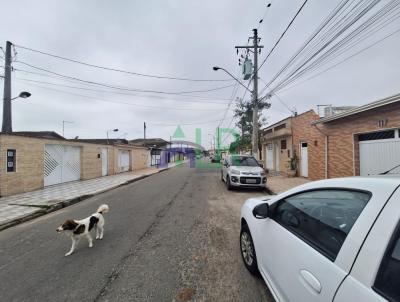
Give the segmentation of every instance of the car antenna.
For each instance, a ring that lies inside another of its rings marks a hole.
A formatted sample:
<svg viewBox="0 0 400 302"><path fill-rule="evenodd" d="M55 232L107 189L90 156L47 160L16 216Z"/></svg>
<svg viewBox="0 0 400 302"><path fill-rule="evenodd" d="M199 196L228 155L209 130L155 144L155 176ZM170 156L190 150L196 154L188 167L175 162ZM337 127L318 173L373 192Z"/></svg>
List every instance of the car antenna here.
<svg viewBox="0 0 400 302"><path fill-rule="evenodd" d="M400 163L399 165L397 165L394 167L384 172L379 174L380 175L385 175L392 171L393 170L399 167L400 167Z"/></svg>

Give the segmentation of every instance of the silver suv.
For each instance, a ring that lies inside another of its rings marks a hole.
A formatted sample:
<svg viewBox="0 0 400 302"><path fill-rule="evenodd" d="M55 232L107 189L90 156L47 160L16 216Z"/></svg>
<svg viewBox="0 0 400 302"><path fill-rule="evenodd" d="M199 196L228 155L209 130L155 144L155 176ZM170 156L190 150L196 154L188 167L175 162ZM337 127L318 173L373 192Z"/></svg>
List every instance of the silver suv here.
<svg viewBox="0 0 400 302"><path fill-rule="evenodd" d="M266 174L264 170L259 164L257 160L253 156L243 155L233 155L226 157L223 161L221 173L221 180L225 182L228 190L232 189L232 187L248 187L265 188L267 179Z"/></svg>

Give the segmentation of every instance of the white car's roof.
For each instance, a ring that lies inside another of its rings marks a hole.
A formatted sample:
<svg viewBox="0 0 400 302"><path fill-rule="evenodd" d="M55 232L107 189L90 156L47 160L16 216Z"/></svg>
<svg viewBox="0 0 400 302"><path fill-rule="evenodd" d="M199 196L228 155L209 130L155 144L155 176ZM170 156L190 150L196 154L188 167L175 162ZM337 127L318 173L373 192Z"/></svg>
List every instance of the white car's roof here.
<svg viewBox="0 0 400 302"><path fill-rule="evenodd" d="M269 195L257 197L253 197L249 199L255 204L269 200L273 201L280 196L288 196L297 192L306 190L322 188L339 188L356 189L368 191L374 194L383 194L380 196L390 196L395 189L400 185L400 175L381 175L377 176L372 176L362 177L358 176L352 177L338 178L326 179L317 181L313 181L293 188L274 196Z"/></svg>
<svg viewBox="0 0 400 302"><path fill-rule="evenodd" d="M293 190L298 191L299 189L303 190L328 187L347 188L366 190L371 192L388 191L394 191L400 184L400 175L378 175L380 176L375 176L359 177L361 176L352 177L338 178L328 179L310 182L297 187L290 190L289 191Z"/></svg>

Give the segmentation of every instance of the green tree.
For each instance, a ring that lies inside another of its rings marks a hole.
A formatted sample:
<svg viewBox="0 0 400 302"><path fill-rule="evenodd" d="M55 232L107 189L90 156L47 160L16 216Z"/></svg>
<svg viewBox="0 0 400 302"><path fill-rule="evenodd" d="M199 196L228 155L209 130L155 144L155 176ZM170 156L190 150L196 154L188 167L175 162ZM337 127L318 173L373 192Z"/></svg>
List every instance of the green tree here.
<svg viewBox="0 0 400 302"><path fill-rule="evenodd" d="M236 148L242 150L252 150L251 142L252 138L253 120L253 101L245 101L239 98L236 103L236 107L234 112L234 116L237 120L236 125L240 130L241 134L241 138L239 143L236 143ZM261 115L262 110L270 108L270 104L265 100L263 100L258 103L259 114L258 117L258 123L259 129L266 124L266 119L263 117ZM261 144L261 131L259 131L258 136L258 145L260 151L262 147Z"/></svg>

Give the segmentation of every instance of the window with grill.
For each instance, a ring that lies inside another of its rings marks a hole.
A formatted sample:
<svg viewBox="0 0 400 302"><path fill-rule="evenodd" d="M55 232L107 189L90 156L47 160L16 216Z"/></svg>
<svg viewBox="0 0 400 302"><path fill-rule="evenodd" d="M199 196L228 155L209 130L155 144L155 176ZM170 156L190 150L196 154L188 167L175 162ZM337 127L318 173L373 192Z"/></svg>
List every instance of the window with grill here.
<svg viewBox="0 0 400 302"><path fill-rule="evenodd" d="M15 172L16 170L16 150L14 149L8 149L7 152L7 172Z"/></svg>
<svg viewBox="0 0 400 302"><path fill-rule="evenodd" d="M286 138L285 140L281 140L281 150L286 150L287 149L287 145Z"/></svg>
<svg viewBox="0 0 400 302"><path fill-rule="evenodd" d="M395 138L395 130L388 130L386 131L382 131L369 133L361 134L358 137L359 141L379 140L387 139L391 139Z"/></svg>

